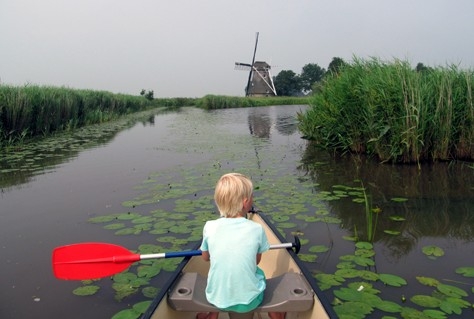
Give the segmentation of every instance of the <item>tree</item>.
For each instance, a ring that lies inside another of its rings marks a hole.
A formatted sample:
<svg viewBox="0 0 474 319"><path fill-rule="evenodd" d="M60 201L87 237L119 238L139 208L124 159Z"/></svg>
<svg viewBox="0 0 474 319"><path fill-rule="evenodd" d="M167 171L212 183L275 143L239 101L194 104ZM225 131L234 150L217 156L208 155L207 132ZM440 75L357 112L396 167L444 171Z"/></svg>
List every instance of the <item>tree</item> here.
<svg viewBox="0 0 474 319"><path fill-rule="evenodd" d="M147 93L143 88L140 92L140 95L145 97L146 99L150 100L150 101L154 99L154 92L153 90L149 90Z"/></svg>
<svg viewBox="0 0 474 319"><path fill-rule="evenodd" d="M281 70L278 74L274 79L274 84L278 95L283 96L293 96L301 94L302 89L300 77L296 73L291 70Z"/></svg>
<svg viewBox="0 0 474 319"><path fill-rule="evenodd" d="M326 70L318 65L316 64L308 63L310 64L306 64L302 69L302 72L300 76L301 80L301 86L303 90L307 92L311 91L313 83L321 81L324 76L326 72Z"/></svg>
<svg viewBox="0 0 474 319"><path fill-rule="evenodd" d="M333 58L328 67L328 72L332 73L337 74L339 73L342 67L346 65L346 62L341 58L337 57L333 57Z"/></svg>

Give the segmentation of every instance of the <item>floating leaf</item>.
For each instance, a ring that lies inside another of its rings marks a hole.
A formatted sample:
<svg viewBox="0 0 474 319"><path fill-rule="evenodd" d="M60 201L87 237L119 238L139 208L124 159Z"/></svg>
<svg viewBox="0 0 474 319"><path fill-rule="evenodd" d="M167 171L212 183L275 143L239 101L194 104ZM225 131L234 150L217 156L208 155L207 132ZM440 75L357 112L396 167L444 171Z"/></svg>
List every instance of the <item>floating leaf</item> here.
<svg viewBox="0 0 474 319"><path fill-rule="evenodd" d="M300 253L298 256L302 261L309 262L315 262L317 258L317 255L313 254L305 254Z"/></svg>
<svg viewBox="0 0 474 319"><path fill-rule="evenodd" d="M388 230L384 230L384 233L391 235L399 235L401 232L400 231Z"/></svg>
<svg viewBox="0 0 474 319"><path fill-rule="evenodd" d="M465 277L474 277L474 267L460 267L460 268L455 269L456 273L461 274Z"/></svg>
<svg viewBox="0 0 474 319"><path fill-rule="evenodd" d="M132 308L136 311L142 314L147 310L151 303L151 301L141 301L143 302L139 302L133 305Z"/></svg>
<svg viewBox="0 0 474 319"><path fill-rule="evenodd" d="M121 223L112 223L114 224L109 224L104 226L104 229L113 230L115 230L120 229L125 227L125 224Z"/></svg>
<svg viewBox="0 0 474 319"><path fill-rule="evenodd" d="M161 289L157 289L159 288L149 286L142 289L142 293L145 297L150 298L155 298L158 294L160 290Z"/></svg>
<svg viewBox="0 0 474 319"><path fill-rule="evenodd" d="M418 305L423 307L436 308L440 306L441 302L442 301L434 297L425 295L416 295L410 298L410 300L414 303Z"/></svg>
<svg viewBox="0 0 474 319"><path fill-rule="evenodd" d="M444 255L444 250L441 248L433 245L423 246L422 251L423 253L428 256L440 257Z"/></svg>
<svg viewBox="0 0 474 319"><path fill-rule="evenodd" d="M460 288L450 285L442 284L438 284L437 289L444 294L451 297L455 297L458 298L462 297L466 297L468 296L467 292Z"/></svg>
<svg viewBox="0 0 474 319"><path fill-rule="evenodd" d="M440 305L440 309L449 314L450 314L454 313L459 315L462 313L462 309L461 306L448 300L443 300Z"/></svg>
<svg viewBox="0 0 474 319"><path fill-rule="evenodd" d="M423 314L427 315L429 318L436 319L443 319L447 318L446 315L446 313L438 310L432 309L425 309L427 310L423 310Z"/></svg>
<svg viewBox="0 0 474 319"><path fill-rule="evenodd" d="M390 301L381 300L381 301L373 305L376 307L376 308L386 312L392 313L396 313L401 311L402 308L403 307L398 304L394 302Z"/></svg>
<svg viewBox="0 0 474 319"><path fill-rule="evenodd" d="M330 248L324 245L314 245L316 246L311 246L309 249L310 252L315 253L320 253L327 252L329 249Z"/></svg>
<svg viewBox="0 0 474 319"><path fill-rule="evenodd" d="M107 215L105 216L99 216L91 218L88 221L92 223L101 223L108 222L112 221L116 219L116 216L114 215Z"/></svg>
<svg viewBox="0 0 474 319"><path fill-rule="evenodd" d="M404 217L400 216L390 216L389 218L394 221L405 221L406 219Z"/></svg>
<svg viewBox="0 0 474 319"><path fill-rule="evenodd" d="M75 289L73 290L73 294L80 296L84 296L93 295L99 291L100 287L95 285L86 285L88 286L83 286Z"/></svg>
<svg viewBox="0 0 474 319"><path fill-rule="evenodd" d="M358 248L363 249L372 249L374 245L369 242L364 242L360 241L362 242L358 242L354 245Z"/></svg>
<svg viewBox="0 0 474 319"><path fill-rule="evenodd" d="M111 319L139 319L142 314L138 312L133 309L125 309L127 310L123 310L115 314Z"/></svg>
<svg viewBox="0 0 474 319"><path fill-rule="evenodd" d="M357 302L349 301L351 302L346 302L340 305L334 306L334 309L337 315L342 318L365 318L365 316L369 314L373 311L373 307L365 303L361 302Z"/></svg>
<svg viewBox="0 0 474 319"><path fill-rule="evenodd" d="M379 278L384 284L396 287L399 287L407 284L406 280L396 275L388 274L379 274Z"/></svg>
<svg viewBox="0 0 474 319"><path fill-rule="evenodd" d="M433 278L425 277L421 276L417 276L416 279L422 284L428 286L436 287L439 283L439 281Z"/></svg>

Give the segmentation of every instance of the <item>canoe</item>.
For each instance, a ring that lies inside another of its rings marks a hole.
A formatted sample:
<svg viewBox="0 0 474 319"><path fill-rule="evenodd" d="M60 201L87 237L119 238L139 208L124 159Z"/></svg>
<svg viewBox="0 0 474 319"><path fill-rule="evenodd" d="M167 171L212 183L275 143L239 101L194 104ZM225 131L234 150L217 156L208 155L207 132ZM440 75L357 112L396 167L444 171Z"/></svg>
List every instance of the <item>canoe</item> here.
<svg viewBox="0 0 474 319"><path fill-rule="evenodd" d="M267 278L267 286L263 302L253 313L243 314L220 312L219 319L235 318L258 319L268 319L267 311L287 312L286 319L313 319L338 318L329 302L318 287L315 280L291 248L286 249L271 249L263 254L259 266L264 271ZM207 274L209 270L209 262L205 262L201 256L190 256L184 258L142 317L142 319L190 319L195 318L197 312L205 312L216 309L206 301L204 292ZM260 213L249 213L248 218L262 225L270 243L274 247L286 242L264 214Z"/></svg>

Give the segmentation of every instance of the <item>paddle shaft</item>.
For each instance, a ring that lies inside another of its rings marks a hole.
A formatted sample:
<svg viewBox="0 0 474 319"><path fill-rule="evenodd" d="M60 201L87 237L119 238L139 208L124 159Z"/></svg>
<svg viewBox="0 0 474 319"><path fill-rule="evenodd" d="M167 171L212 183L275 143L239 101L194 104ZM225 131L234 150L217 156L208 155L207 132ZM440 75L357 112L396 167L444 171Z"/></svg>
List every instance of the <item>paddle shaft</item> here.
<svg viewBox="0 0 474 319"><path fill-rule="evenodd" d="M125 270L133 263L141 260L152 259L197 256L202 254L201 250L147 254L142 255L134 253L121 246L105 243L79 243L56 248L53 252L53 271L55 276L60 279L73 280L95 279L115 274ZM270 249L290 248L295 247L295 250L299 250L299 242L295 236L296 243L286 243L271 245Z"/></svg>

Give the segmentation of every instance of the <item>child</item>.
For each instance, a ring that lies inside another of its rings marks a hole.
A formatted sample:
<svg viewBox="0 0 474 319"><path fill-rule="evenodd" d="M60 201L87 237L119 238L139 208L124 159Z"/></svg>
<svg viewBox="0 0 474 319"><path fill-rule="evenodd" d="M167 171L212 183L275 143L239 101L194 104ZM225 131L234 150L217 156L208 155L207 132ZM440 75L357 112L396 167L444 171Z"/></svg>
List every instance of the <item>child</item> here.
<svg viewBox="0 0 474 319"><path fill-rule="evenodd" d="M264 272L257 266L260 261L262 253L268 250L270 246L262 226L256 223L246 219L247 213L252 208L253 200L253 185L249 178L239 173L230 173L222 176L216 185L214 199L221 216L220 219L206 222L203 231L203 241L201 247L203 260L210 261L210 269L207 282L206 293L207 300L221 310L243 313L253 311L262 301L266 285ZM196 319L218 319L219 312L198 313ZM286 313L268 313L271 319L283 319Z"/></svg>

